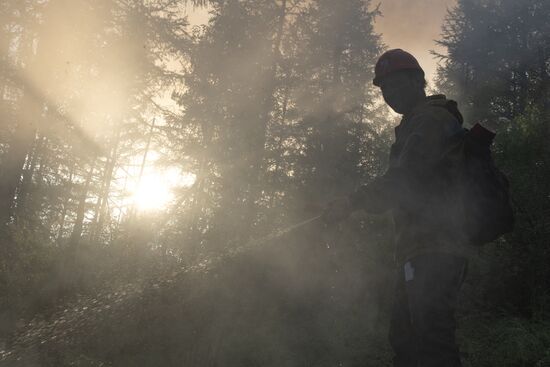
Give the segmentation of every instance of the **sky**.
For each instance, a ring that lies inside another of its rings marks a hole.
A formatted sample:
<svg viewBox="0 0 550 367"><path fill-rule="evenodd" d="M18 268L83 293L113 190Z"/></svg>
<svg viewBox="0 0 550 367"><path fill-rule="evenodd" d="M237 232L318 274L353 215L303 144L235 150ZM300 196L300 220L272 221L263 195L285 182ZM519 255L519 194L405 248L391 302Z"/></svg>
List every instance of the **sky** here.
<svg viewBox="0 0 550 367"><path fill-rule="evenodd" d="M435 75L437 60L430 54L430 50L442 51L433 41L439 38L441 26L447 10L456 4L456 0L372 0L372 4L376 5L379 1L382 16L377 18L375 25L375 30L382 34L383 42L390 48L401 48L413 54L419 61L426 73L426 78L430 83ZM189 6L188 11L190 24L197 24L205 23L208 18L208 10L203 8L194 9Z"/></svg>

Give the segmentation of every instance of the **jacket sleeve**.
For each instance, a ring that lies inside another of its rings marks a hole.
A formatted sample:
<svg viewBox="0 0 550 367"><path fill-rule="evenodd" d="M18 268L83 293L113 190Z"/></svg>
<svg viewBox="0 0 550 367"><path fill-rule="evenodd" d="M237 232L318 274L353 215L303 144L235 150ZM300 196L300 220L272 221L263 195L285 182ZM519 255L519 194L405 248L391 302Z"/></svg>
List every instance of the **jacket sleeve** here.
<svg viewBox="0 0 550 367"><path fill-rule="evenodd" d="M428 184L433 177L435 167L441 158L447 139L459 126L457 121L451 116L439 116L435 113L428 113L418 114L406 123L416 126L405 142L402 150L395 165L390 168L386 173L369 184L362 186L349 197L352 207L356 210L363 209L371 213L378 214L398 207L406 207L413 208L419 204L419 193L424 185Z"/></svg>

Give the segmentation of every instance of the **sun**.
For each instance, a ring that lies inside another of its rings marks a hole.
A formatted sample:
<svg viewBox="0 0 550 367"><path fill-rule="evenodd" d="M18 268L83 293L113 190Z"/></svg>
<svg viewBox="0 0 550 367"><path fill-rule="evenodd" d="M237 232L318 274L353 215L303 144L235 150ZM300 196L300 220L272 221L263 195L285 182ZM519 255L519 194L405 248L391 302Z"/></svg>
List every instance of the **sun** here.
<svg viewBox="0 0 550 367"><path fill-rule="evenodd" d="M133 193L132 198L135 203L135 206L140 210L157 210L166 207L173 197L171 190L167 184L161 180L155 180L154 177L144 177Z"/></svg>
<svg viewBox="0 0 550 367"><path fill-rule="evenodd" d="M181 174L180 170L171 170L154 170L143 176L138 185L132 190L131 199L135 207L140 211L157 211L166 208L174 199L174 189L178 187L189 187L193 185L196 179L196 175L189 173Z"/></svg>

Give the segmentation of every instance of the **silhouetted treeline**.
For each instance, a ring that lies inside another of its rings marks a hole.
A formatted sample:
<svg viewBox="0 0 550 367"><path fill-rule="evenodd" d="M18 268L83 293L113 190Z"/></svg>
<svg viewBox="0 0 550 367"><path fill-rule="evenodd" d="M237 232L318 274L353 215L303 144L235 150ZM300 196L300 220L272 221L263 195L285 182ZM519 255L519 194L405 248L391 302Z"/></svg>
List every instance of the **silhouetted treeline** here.
<svg viewBox="0 0 550 367"><path fill-rule="evenodd" d="M25 0L0 4L0 86L3 97L0 106L0 247L0 355L6 366L371 366L390 365L386 333L393 275L392 223L386 218L358 213L341 225L329 228L315 222L270 241L253 241L320 213L323 204L384 172L394 121L381 104L380 96L371 83L374 63L385 47L372 27L379 13L374 2L359 0L279 0L143 1ZM550 186L548 170L550 42L549 5L544 0L459 1L446 17L440 42L445 49L435 88L458 100L469 124L482 120L499 132L494 151L501 167L509 174L518 215L515 233L473 252L462 308L461 338L466 366L545 366L550 364L548 241ZM159 212L140 209L130 191L143 177L144 168L152 170L173 167L193 182L175 187L173 200ZM186 12L192 6L207 6L211 13L207 24L193 27L187 23Z"/></svg>
<svg viewBox="0 0 550 367"><path fill-rule="evenodd" d="M457 6L449 12L443 26L440 44L447 49L439 71L438 88L459 101L468 123L481 122L497 131L497 139L493 151L498 164L508 174L516 213L516 228L512 234L480 250L481 261L472 263L466 297L469 301L465 313L482 312L486 321L471 331L474 336L465 342L478 356L471 365L543 366L550 365L550 336L548 332L550 285L549 257L550 215L550 89L550 25L548 21L550 2L537 0L515 1L502 0L498 1L459 1Z"/></svg>

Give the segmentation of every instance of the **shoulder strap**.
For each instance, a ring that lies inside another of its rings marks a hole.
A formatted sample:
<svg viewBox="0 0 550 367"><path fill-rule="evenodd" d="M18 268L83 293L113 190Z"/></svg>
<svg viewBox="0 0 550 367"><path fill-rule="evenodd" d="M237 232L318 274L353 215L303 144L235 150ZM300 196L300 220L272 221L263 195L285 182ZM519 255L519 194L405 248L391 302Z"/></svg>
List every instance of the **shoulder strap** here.
<svg viewBox="0 0 550 367"><path fill-rule="evenodd" d="M457 102L453 100L447 99L445 95L439 94L440 95L435 95L427 97L427 103L432 106L446 109L447 111L457 119L460 125L463 125L464 119L461 113L458 108Z"/></svg>

